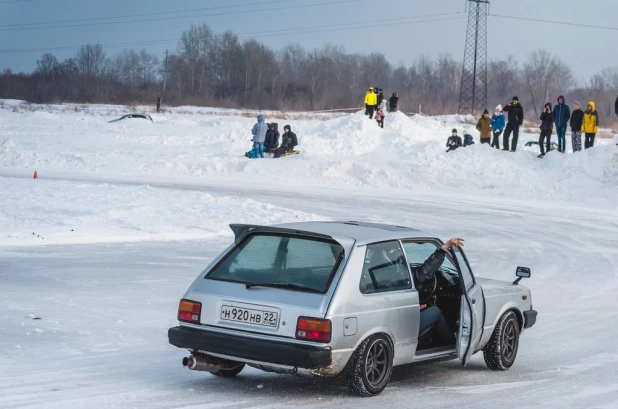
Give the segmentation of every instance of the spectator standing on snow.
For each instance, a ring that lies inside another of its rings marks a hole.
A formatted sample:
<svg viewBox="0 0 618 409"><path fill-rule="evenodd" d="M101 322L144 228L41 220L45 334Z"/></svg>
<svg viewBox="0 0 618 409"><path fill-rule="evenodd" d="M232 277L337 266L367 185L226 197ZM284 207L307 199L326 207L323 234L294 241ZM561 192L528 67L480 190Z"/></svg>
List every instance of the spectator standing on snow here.
<svg viewBox="0 0 618 409"><path fill-rule="evenodd" d="M161 97L159 97L157 98L156 107L156 111L157 113L160 112L160 108L161 102L162 101Z"/></svg>
<svg viewBox="0 0 618 409"><path fill-rule="evenodd" d="M493 138L491 146L497 148L495 149L500 149L500 136L501 136L506 124L506 121L502 111L502 105L498 105L491 119L491 125L493 132Z"/></svg>
<svg viewBox="0 0 618 409"><path fill-rule="evenodd" d="M517 96L514 96L511 102L504 108L504 112L508 112L507 122L504 133L503 140L503 148L505 151L509 151L509 139L512 132L513 138L510 151L515 152L517 148L518 139L520 126L523 124L524 115L524 111Z"/></svg>
<svg viewBox="0 0 618 409"><path fill-rule="evenodd" d="M480 132L480 136L481 144L490 144L491 138L492 129L491 124L491 120L489 116L489 112L486 108L482 116L478 121L476 125L476 129Z"/></svg>
<svg viewBox="0 0 618 409"><path fill-rule="evenodd" d="M566 105L564 96L559 96L557 100L558 104L554 107L553 114L553 119L556 126L556 130L558 139L559 152L566 153L566 132L569 121L571 114L570 107Z"/></svg>
<svg viewBox="0 0 618 409"><path fill-rule="evenodd" d="M587 104L587 109L584 113L584 117L583 122L582 131L585 135L585 149L593 147L596 134L597 134L599 125L598 114L595 108L595 104L592 100Z"/></svg>
<svg viewBox="0 0 618 409"><path fill-rule="evenodd" d="M581 151L582 145L581 141L584 112L580 108L580 102L575 102L573 111L570 120L570 124L572 135L572 144L573 152Z"/></svg>
<svg viewBox="0 0 618 409"><path fill-rule="evenodd" d="M264 158L264 145L266 134L268 130L268 126L264 121L264 115L261 114L256 117L258 122L254 125L252 129L253 141L253 148L257 157Z"/></svg>
<svg viewBox="0 0 618 409"><path fill-rule="evenodd" d="M463 145L461 137L459 137L457 133L457 129L453 129L452 131L452 135L448 138L446 145L449 149L448 148L447 152L453 151L462 146Z"/></svg>
<svg viewBox="0 0 618 409"><path fill-rule="evenodd" d="M278 158L285 152L291 151L298 145L298 141L297 137L295 133L291 132L291 125L285 125L284 129L284 133L282 136L282 142L280 147L276 149L275 153L274 158Z"/></svg>
<svg viewBox="0 0 618 409"><path fill-rule="evenodd" d="M393 92L392 96L389 99L389 112L397 112L398 110L398 100L399 100L397 92Z"/></svg>
<svg viewBox="0 0 618 409"><path fill-rule="evenodd" d="M386 111L386 104L384 100L382 100L379 104L378 109L376 115L376 120L378 124L381 128L384 128L384 119Z"/></svg>
<svg viewBox="0 0 618 409"><path fill-rule="evenodd" d="M615 112L618 117L618 96L615 103Z"/></svg>
<svg viewBox="0 0 618 409"><path fill-rule="evenodd" d="M383 89L380 88L377 95L377 102L378 108L384 99L383 90Z"/></svg>
<svg viewBox="0 0 618 409"><path fill-rule="evenodd" d="M377 96L374 92L374 88L370 87L365 97L365 105L366 109L365 114L369 116L370 119L373 119L373 116L374 110L377 104Z"/></svg>
<svg viewBox="0 0 618 409"><path fill-rule="evenodd" d="M541 131L539 139L540 155L537 156L542 159L545 155L545 154L550 152L551 148L551 137L553 129L555 112L556 111L552 112L552 108L550 103L546 103L543 111L540 117L541 123L540 129ZM546 152L544 147L544 143L546 143Z"/></svg>

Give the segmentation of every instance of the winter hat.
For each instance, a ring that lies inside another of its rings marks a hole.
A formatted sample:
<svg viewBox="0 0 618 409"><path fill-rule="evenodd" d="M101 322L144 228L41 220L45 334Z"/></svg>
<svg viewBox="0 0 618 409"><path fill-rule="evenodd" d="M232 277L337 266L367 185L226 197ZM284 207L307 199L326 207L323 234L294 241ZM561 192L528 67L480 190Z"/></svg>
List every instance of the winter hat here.
<svg viewBox="0 0 618 409"><path fill-rule="evenodd" d="M257 116L257 119L259 123L265 122L264 121L264 115L261 114Z"/></svg>
<svg viewBox="0 0 618 409"><path fill-rule="evenodd" d="M581 106L581 105L579 101L575 101L574 105L582 107Z"/></svg>
<svg viewBox="0 0 618 409"><path fill-rule="evenodd" d="M501 104L499 104L496 108L496 110L502 111L503 109Z"/></svg>
<svg viewBox="0 0 618 409"><path fill-rule="evenodd" d="M483 115L489 114L489 112L486 108L483 113Z"/></svg>
<svg viewBox="0 0 618 409"><path fill-rule="evenodd" d="M286 130L291 131L291 127L289 124L284 126L284 130L288 129Z"/></svg>
<svg viewBox="0 0 618 409"><path fill-rule="evenodd" d="M452 133L457 133L458 132L457 129L453 128L455 129L452 129Z"/></svg>
<svg viewBox="0 0 618 409"><path fill-rule="evenodd" d="M516 96L515 96L511 99L514 101L519 101L519 98Z"/></svg>

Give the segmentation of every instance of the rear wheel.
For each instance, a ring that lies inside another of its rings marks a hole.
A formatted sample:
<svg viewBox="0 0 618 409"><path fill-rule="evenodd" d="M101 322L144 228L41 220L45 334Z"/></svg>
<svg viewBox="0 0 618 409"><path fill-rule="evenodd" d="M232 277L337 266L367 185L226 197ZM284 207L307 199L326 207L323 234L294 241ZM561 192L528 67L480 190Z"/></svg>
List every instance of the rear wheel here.
<svg viewBox="0 0 618 409"><path fill-rule="evenodd" d="M483 350L484 357L486 364L490 369L503 371L509 369L513 364L517 354L520 331L519 324L517 317L513 311L509 311L502 316L498 322L489 342Z"/></svg>
<svg viewBox="0 0 618 409"><path fill-rule="evenodd" d="M367 397L376 395L382 392L388 383L392 374L393 362L393 347L389 339L384 335L376 334L363 342L356 351L353 356L353 361L345 376L348 387L353 394L360 396Z"/></svg>
<svg viewBox="0 0 618 409"><path fill-rule="evenodd" d="M216 376L224 377L229 378L237 376L244 368L245 364L243 363L231 369L220 369L211 373Z"/></svg>

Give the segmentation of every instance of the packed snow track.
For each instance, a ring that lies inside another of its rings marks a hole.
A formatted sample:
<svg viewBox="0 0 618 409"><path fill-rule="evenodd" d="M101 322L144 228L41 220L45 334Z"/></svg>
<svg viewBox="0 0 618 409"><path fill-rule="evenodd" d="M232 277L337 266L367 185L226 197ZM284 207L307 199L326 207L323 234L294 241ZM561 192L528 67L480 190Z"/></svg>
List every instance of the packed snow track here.
<svg viewBox="0 0 618 409"><path fill-rule="evenodd" d="M0 409L201 408L357 408L363 405L384 408L618 408L618 245L618 156L612 140L601 140L598 147L576 154L550 154L541 160L534 149L522 148L513 154L478 145L446 154L444 144L451 128L461 122L388 115L383 131L360 113L327 120L290 120L299 137L303 154L281 159L249 160L242 155L250 146L248 131L255 120L233 112L223 115L174 110L164 116L153 115L153 122L106 123L126 111L93 106L85 114L63 106L0 109L0 402ZM465 369L456 361L397 368L383 394L365 401L351 396L342 380L269 374L247 367L236 379L222 379L206 373L189 371L180 364L185 352L168 344L167 329L176 325L176 308L186 288L209 262L233 240L230 223L276 224L282 222L339 219L371 221L410 226L446 239L455 236L466 238L466 253L477 276L514 281L517 265L531 267L532 277L524 282L531 289L533 306L539 313L536 325L523 335L515 365L507 372L491 372L477 353ZM32 171L38 170L39 179L32 180Z"/></svg>

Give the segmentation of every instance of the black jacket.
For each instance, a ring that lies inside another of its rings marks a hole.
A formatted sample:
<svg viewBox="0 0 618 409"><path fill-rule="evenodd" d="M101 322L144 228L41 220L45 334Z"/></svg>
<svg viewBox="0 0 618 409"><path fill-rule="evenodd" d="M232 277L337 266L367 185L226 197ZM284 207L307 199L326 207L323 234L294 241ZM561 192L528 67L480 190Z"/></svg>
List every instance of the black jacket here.
<svg viewBox="0 0 618 409"><path fill-rule="evenodd" d="M543 111L540 117L540 119L542 122L540 128L543 131L552 131L554 122L553 119L553 112L549 112Z"/></svg>
<svg viewBox="0 0 618 409"><path fill-rule="evenodd" d="M412 271L418 282L420 284L430 281L438 270L442 265L445 259L446 253L440 247L421 265L412 269Z"/></svg>
<svg viewBox="0 0 618 409"><path fill-rule="evenodd" d="M517 105L511 105L507 104L504 108L503 111L508 113L507 122L508 124L520 126L523 124L524 116L524 111L522 106L519 102Z"/></svg>
<svg viewBox="0 0 618 409"><path fill-rule="evenodd" d="M294 147L298 145L298 140L296 134L290 131L291 132L286 132L282 135L282 139L281 148L283 148L287 150L293 150Z"/></svg>
<svg viewBox="0 0 618 409"><path fill-rule="evenodd" d="M398 103L398 97L392 96L389 100L389 111L392 112L397 111Z"/></svg>
<svg viewBox="0 0 618 409"><path fill-rule="evenodd" d="M276 128L274 129L269 129L267 132L265 138L264 147L265 151L275 149L278 147L279 143L279 139L280 135L278 130Z"/></svg>
<svg viewBox="0 0 618 409"><path fill-rule="evenodd" d="M570 126L572 131L576 132L581 131L583 123L584 113L581 109L577 109L572 112L570 122Z"/></svg>
<svg viewBox="0 0 618 409"><path fill-rule="evenodd" d="M384 96L382 92L380 92L377 96L377 105L379 106L382 101L383 101L384 97Z"/></svg>
<svg viewBox="0 0 618 409"><path fill-rule="evenodd" d="M618 96L615 103L615 112L617 116L618 114Z"/></svg>
<svg viewBox="0 0 618 409"><path fill-rule="evenodd" d="M463 145L462 140L462 138L458 136L450 136L447 141L446 145L450 150L454 150L462 146ZM455 141L455 145L453 146L450 145L451 141Z"/></svg>

